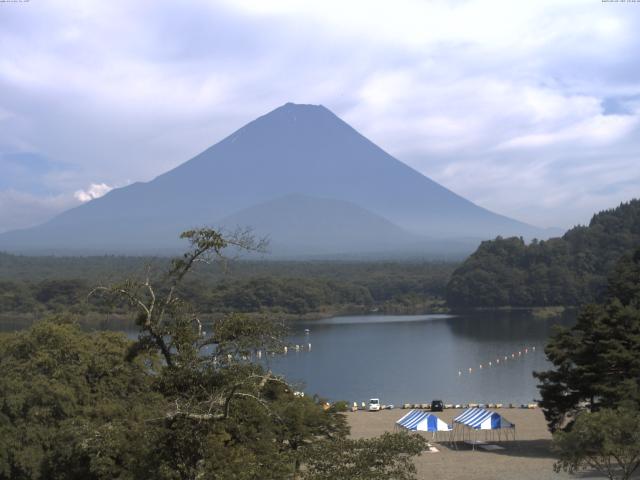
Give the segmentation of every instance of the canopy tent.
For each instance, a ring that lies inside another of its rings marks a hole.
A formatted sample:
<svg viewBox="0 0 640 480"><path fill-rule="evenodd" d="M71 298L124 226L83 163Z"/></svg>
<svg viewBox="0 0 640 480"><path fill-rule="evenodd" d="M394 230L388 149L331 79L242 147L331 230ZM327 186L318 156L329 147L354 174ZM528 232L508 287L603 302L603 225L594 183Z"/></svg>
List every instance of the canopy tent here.
<svg viewBox="0 0 640 480"><path fill-rule="evenodd" d="M515 424L507 420L499 413L483 408L469 408L453 419L453 427L451 435L451 441L455 442L459 440L468 441L474 444L480 441L481 432L484 432L484 437L485 441L489 439L495 441L497 436L498 441L502 440L502 434L503 430L505 434L504 440L508 440L511 432L513 440L515 440Z"/></svg>
<svg viewBox="0 0 640 480"><path fill-rule="evenodd" d="M437 432L445 431L447 432L451 431L451 426L433 414L428 412L417 410L411 410L405 415L403 417L396 421L396 425L411 431L421 431L432 432L435 439Z"/></svg>

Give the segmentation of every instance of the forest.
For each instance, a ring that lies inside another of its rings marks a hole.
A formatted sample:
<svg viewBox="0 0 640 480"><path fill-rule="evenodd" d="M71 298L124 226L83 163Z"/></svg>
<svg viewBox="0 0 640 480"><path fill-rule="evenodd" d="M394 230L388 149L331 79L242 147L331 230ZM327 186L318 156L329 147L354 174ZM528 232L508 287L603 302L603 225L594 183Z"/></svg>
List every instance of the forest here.
<svg viewBox="0 0 640 480"><path fill-rule="evenodd" d="M527 243L521 238L498 238L485 242L462 264L419 260L404 261L280 261L239 259L229 262L197 266L188 280L180 285L180 294L205 314L230 312L299 315L327 315L378 311L388 313L422 313L447 308L577 306L598 300L602 297L608 277L617 261L640 244L640 200L634 200L594 215L588 226L575 226L561 237ZM96 285L109 285L127 278L143 275L158 275L170 262L164 257L95 256L91 257L31 257L0 253L0 314L39 316L64 312L80 314L123 314L125 305L109 304L100 299L88 298L89 293Z"/></svg>
<svg viewBox="0 0 640 480"><path fill-rule="evenodd" d="M25 331L0 334L0 476L0 480L99 480L152 478L166 480L278 479L307 480L353 479L414 480L416 469L411 460L426 448L425 438L405 433L386 434L370 439L350 439L344 401L330 404L318 397L296 395L292 386L257 360L259 352L278 354L286 343L282 322L251 318L236 314L220 318L205 332L195 307L180 296L178 287L192 270L196 262L219 256L226 240L215 231L205 229L188 232L192 247L184 256L174 259L160 277L139 279L127 278L112 286L98 289L94 294L118 300L136 320L139 334L135 342L120 332L84 331L67 316L44 320Z"/></svg>
<svg viewBox="0 0 640 480"><path fill-rule="evenodd" d="M588 226L577 226L566 232L562 237L541 241L535 240L528 244L521 238L500 238L483 242L476 251L460 266L455 270L447 286L446 295L447 304L452 307L499 307L503 306L522 307L553 306L576 306L600 300L605 291L607 279L619 259L640 245L640 200L632 200L613 209L603 211L593 216Z"/></svg>
<svg viewBox="0 0 640 480"><path fill-rule="evenodd" d="M356 313L374 310L379 311L413 313L436 307L442 303L447 281L456 265L451 263L425 262L296 262L254 261L239 260L224 264L198 265L191 277L180 285L180 294L204 313L220 312L273 313L300 315L309 314ZM115 256L93 257L28 257L0 254L0 311L4 314L50 314L68 311L79 314L96 313L124 313L124 305L106 304L102 299L88 298L88 294L96 285L108 285L128 277L144 274L158 275L169 264L166 258L120 257Z"/></svg>

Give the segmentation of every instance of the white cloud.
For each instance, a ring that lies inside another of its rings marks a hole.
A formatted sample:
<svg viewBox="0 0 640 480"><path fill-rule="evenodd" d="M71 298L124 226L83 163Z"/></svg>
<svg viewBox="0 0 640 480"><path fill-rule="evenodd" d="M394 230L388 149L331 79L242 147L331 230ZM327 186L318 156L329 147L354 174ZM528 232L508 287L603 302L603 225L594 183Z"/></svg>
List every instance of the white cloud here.
<svg viewBox="0 0 640 480"><path fill-rule="evenodd" d="M95 198L85 186L98 177L108 185L121 185L126 178L145 181L184 161L257 116L285 102L323 103L400 159L477 203L533 223L568 225L635 192L620 175L606 175L607 168L617 173L627 169L627 178L640 176L640 163L632 156L640 150L639 113L640 76L634 44L640 25L640 9L630 5L600 4L596 7L581 0L518 2L478 0L325 1L321 2L242 0L166 2L81 2L42 0L37 6L2 12L0 35L3 53L0 63L0 151L36 151L76 166L75 174L48 179L60 183L59 191L77 191L76 202ZM628 112L604 112L603 101L628 95ZM575 166L592 166L598 177ZM611 183L607 194L601 194L604 180ZM568 197L569 187L579 193Z"/></svg>
<svg viewBox="0 0 640 480"><path fill-rule="evenodd" d="M549 146L558 143L579 143L587 145L606 145L617 141L631 133L638 124L640 119L636 116L624 115L597 115L593 117L582 119L578 122L559 129L555 131L527 134L513 138L497 146L498 149L507 149Z"/></svg>
<svg viewBox="0 0 640 480"><path fill-rule="evenodd" d="M93 182L87 189L83 190L77 190L73 195L75 199L83 203L87 202L91 200L99 198L103 196L114 188L104 183L97 184Z"/></svg>
<svg viewBox="0 0 640 480"><path fill-rule="evenodd" d="M86 189L77 191L73 193L45 194L36 194L12 189L0 190L0 233L16 229L26 228L40 224L68 209L104 195L114 188L104 183L92 184Z"/></svg>

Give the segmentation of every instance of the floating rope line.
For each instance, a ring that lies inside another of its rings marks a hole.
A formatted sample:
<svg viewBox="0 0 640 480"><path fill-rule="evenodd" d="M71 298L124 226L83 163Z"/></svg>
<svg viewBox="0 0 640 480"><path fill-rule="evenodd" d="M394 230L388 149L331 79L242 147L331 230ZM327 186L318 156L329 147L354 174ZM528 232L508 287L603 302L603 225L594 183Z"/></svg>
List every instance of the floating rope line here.
<svg viewBox="0 0 640 480"><path fill-rule="evenodd" d="M531 346L511 353L503 356L501 355L496 357L495 360L489 360L488 362L480 363L478 366L478 370L482 370L488 368L492 368L495 366L504 365L510 360L516 360L528 354L536 351L536 346ZM469 375L473 373L474 369L470 367L466 370ZM463 374L463 370L458 370L458 375L460 378Z"/></svg>

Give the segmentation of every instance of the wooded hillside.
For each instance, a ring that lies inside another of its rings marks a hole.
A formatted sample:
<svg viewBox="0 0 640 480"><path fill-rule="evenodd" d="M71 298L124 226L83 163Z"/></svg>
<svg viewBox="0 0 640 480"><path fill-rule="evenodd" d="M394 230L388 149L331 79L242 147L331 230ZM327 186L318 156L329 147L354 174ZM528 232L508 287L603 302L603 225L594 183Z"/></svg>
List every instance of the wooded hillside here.
<svg viewBox="0 0 640 480"><path fill-rule="evenodd" d="M606 210L594 215L588 226L576 226L559 238L553 238L546 241L533 241L527 245L522 238L500 238L483 242L479 247L454 273L447 287L447 303L453 307L542 306L557 305L572 306L594 301L602 295L606 284L607 277L621 257L640 245L640 200L636 199L610 210Z"/></svg>

